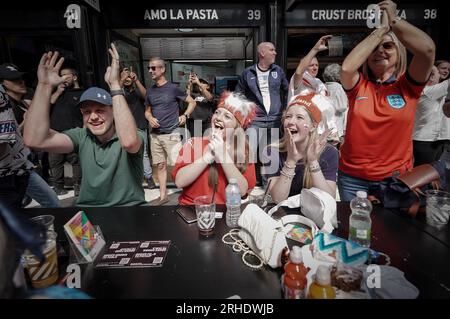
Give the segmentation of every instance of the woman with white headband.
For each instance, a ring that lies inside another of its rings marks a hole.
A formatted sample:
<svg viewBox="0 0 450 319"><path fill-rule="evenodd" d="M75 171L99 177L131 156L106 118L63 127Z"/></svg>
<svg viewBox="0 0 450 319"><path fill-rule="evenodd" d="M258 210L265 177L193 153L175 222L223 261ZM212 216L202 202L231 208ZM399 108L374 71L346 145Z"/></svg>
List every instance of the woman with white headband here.
<svg viewBox="0 0 450 319"><path fill-rule="evenodd" d="M298 195L303 188L315 187L327 192L334 197L336 193L336 184L338 161L338 153L335 147L326 143L330 130L325 131L321 136L318 132L318 126L322 119L322 114L315 102L318 96L315 92L304 95L298 95L290 102L282 118L282 124L284 131L284 135L277 145L269 146L268 151L269 157L272 161L269 166L264 166L264 171L270 183L269 190L273 200L278 203L290 196ZM277 160L274 166L273 160Z"/></svg>
<svg viewBox="0 0 450 319"><path fill-rule="evenodd" d="M180 152L172 174L176 186L183 189L179 199L180 205L192 205L196 197L204 195L212 195L215 189L214 203L221 204L226 204L225 189L230 178L236 178L242 198L246 195L249 189L254 188L256 181L254 163L250 163L250 150L244 130L250 123L255 113L255 105L240 94L226 91L222 94L216 110L212 117L210 134L203 138L195 137L187 141Z"/></svg>

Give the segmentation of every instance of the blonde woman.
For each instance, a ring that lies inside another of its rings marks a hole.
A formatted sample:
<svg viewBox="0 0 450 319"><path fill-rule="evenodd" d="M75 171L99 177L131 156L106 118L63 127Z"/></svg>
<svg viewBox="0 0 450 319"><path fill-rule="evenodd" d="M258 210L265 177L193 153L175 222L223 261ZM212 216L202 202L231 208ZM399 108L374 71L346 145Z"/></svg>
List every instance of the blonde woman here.
<svg viewBox="0 0 450 319"><path fill-rule="evenodd" d="M413 155L412 136L417 103L430 74L434 62L435 46L432 40L427 34L396 15L396 4L389 0L378 3L382 13L382 22L380 28L376 29L352 50L342 63L341 84L347 92L349 103L345 141L340 150L340 155L338 186L341 200L349 201L356 196L356 192L360 190L377 196L383 180L394 175L401 174L413 167ZM405 46L412 54L412 59L407 69ZM363 65L363 73L357 70Z"/></svg>
<svg viewBox="0 0 450 319"><path fill-rule="evenodd" d="M255 186L256 181L254 164L249 162L250 158L249 146L245 134L244 129L249 125L255 114L255 104L249 101L238 93L224 92L221 96L218 106L211 119L211 127L210 134L203 138L195 137L187 141L180 152L172 174L176 186L183 189L179 199L180 205L192 205L196 197L203 195L212 195L215 189L215 204L226 204L225 189L230 178L236 178L242 197Z"/></svg>
<svg viewBox="0 0 450 319"><path fill-rule="evenodd" d="M273 200L277 203L289 197L300 193L302 188L308 188L315 187L327 192L334 197L336 192L336 180L338 161L338 153L335 147L327 143L328 131L319 136L317 129L322 119L322 115L315 101L319 97L315 92L307 95L298 95L290 102L282 118L282 123L284 135L277 145L269 147L268 151L270 155L279 153L278 165L265 166L264 171L270 182L269 190Z"/></svg>

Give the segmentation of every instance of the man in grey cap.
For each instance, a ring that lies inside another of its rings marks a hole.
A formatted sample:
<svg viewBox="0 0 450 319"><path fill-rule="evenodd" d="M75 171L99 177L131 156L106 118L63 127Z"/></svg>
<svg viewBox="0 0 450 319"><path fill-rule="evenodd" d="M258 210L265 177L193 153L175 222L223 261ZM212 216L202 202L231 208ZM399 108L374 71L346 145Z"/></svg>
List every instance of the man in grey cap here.
<svg viewBox="0 0 450 319"><path fill-rule="evenodd" d="M52 152L67 153L73 151L77 152L80 158L82 177L80 193L76 206L112 206L137 205L145 203L144 192L142 186L143 164L143 132L137 129L135 121L130 111L119 83L119 56L113 43L110 52L112 61L105 74L105 80L110 88L110 93L98 87L91 87L83 93L80 99L80 107L83 117L84 128L74 128L60 133L49 129L50 98L52 90L66 79L58 74L64 59L58 59L58 52L48 52L42 56L38 69L38 85L26 120L24 137L25 143L31 147Z"/></svg>

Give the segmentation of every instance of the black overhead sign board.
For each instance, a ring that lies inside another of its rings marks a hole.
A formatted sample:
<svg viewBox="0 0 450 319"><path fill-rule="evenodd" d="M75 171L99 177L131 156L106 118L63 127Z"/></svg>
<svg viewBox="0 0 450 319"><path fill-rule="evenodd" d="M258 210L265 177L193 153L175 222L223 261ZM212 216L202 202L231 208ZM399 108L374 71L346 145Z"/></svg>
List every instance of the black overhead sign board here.
<svg viewBox="0 0 450 319"><path fill-rule="evenodd" d="M349 26L365 26L370 13L367 9L368 4L301 4L295 10L285 13L285 23L287 27L308 27L310 26L325 27L338 26L336 27ZM415 25L434 25L439 17L437 6L433 4L414 5L400 4L397 7L399 16Z"/></svg>
<svg viewBox="0 0 450 319"><path fill-rule="evenodd" d="M105 10L109 27L118 28L184 28L207 27L211 28L218 27L257 27L266 24L266 10L264 5L256 4L216 4L212 2L209 4L181 4L155 5L144 1L132 6L109 4L104 8Z"/></svg>

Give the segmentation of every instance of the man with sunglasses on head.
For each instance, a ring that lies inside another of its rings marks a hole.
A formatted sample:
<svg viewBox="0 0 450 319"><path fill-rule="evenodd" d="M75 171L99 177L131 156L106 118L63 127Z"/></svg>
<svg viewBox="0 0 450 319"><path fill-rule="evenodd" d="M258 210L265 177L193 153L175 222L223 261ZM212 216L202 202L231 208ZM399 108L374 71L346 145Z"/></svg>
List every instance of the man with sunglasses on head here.
<svg viewBox="0 0 450 319"><path fill-rule="evenodd" d="M151 151L153 163L157 165L157 173L160 190L160 196L155 202L156 205L161 205L168 202L166 190L167 188L167 163L173 166L180 150L182 146L181 141L181 136L177 129L179 126L183 126L194 110L196 103L186 92L180 89L178 85L167 81L165 74L166 70L165 61L158 57L150 58L148 69L154 83L152 86L147 89L147 94L145 103L146 107L145 115L152 128L151 137ZM188 102L188 106L185 112L180 117L179 112L180 106L182 101Z"/></svg>

